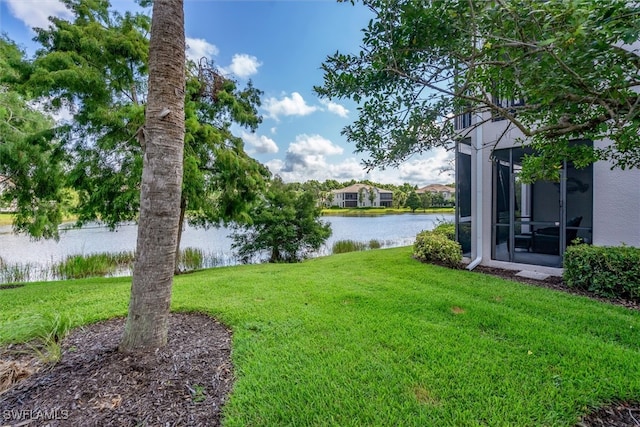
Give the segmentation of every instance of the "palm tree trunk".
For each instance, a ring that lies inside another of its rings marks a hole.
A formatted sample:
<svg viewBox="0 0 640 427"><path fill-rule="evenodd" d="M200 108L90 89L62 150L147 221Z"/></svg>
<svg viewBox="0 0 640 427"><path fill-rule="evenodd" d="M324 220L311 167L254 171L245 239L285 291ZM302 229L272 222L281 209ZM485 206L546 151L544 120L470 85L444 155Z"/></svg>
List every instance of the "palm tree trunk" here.
<svg viewBox="0 0 640 427"><path fill-rule="evenodd" d="M143 166L137 246L128 316L123 337L119 347L121 351L147 350L164 346L167 340L168 324L181 198L184 135L185 45L183 0L154 0L149 55L149 73L148 92L145 122L145 148Z"/></svg>

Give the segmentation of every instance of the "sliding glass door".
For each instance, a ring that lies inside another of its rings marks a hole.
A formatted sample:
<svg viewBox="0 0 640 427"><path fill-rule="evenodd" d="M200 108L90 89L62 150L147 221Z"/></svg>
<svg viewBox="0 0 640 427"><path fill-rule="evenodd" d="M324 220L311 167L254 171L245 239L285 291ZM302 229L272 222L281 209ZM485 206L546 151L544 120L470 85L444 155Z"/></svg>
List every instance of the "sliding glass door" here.
<svg viewBox="0 0 640 427"><path fill-rule="evenodd" d="M470 256L471 252L472 200L471 199L472 170L470 138L458 142L456 149L456 156L455 160L456 164L456 205L455 215L456 229L456 240L460 243L462 250L464 256Z"/></svg>
<svg viewBox="0 0 640 427"><path fill-rule="evenodd" d="M591 240L593 186L592 168L576 169L569 161L561 165L560 182L540 181L530 184L523 182L520 178L521 166L523 157L531 152L529 148L517 147L512 149L495 150L493 154L493 170L492 259L503 261L559 267L562 265L562 256L566 247L579 237L588 244Z"/></svg>

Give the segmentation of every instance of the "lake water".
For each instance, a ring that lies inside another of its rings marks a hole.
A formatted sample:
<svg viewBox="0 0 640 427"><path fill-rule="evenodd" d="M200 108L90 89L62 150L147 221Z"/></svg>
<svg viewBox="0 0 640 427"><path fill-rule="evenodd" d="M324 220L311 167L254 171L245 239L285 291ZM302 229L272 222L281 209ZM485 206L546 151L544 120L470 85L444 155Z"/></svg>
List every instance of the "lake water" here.
<svg viewBox="0 0 640 427"><path fill-rule="evenodd" d="M62 231L58 242L52 241L34 241L23 235L15 235L9 225L0 227L0 257L6 264L31 264L41 266L47 266L62 260L68 255L87 254L105 252L135 251L137 227L132 224L119 227L114 231L98 225ZM318 255L330 254L333 243L338 240L351 240L368 243L372 239L379 241L383 247L408 246L412 244L416 234L423 230L431 229L441 220L453 220L453 214L403 214L401 215L365 216L361 217L331 216L322 217L322 221L330 222L333 233ZM236 264L231 249L232 240L228 237L231 231L226 228L199 229L187 226L182 237L182 248L191 247L200 249L218 259L220 265Z"/></svg>

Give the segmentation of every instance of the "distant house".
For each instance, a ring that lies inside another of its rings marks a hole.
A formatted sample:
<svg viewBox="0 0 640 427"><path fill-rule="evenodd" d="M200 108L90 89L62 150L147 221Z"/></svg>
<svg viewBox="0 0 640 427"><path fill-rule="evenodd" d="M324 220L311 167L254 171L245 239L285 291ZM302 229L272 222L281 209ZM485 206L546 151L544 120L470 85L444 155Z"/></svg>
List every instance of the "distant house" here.
<svg viewBox="0 0 640 427"><path fill-rule="evenodd" d="M431 184L416 190L416 194L432 193L430 194L439 194L443 196L444 201L450 201L454 200L455 196L455 188L449 186L438 184Z"/></svg>
<svg viewBox="0 0 640 427"><path fill-rule="evenodd" d="M393 192L388 190L381 189L365 184L358 183L341 189L332 191L333 196L332 205L343 208L364 207L391 207L393 199Z"/></svg>

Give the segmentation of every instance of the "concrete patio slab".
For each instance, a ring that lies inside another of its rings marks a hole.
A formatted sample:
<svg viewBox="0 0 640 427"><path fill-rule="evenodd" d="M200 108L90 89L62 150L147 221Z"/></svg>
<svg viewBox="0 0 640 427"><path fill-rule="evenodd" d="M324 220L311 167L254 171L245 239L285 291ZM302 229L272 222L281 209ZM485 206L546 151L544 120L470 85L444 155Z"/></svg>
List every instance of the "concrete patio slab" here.
<svg viewBox="0 0 640 427"><path fill-rule="evenodd" d="M516 272L516 276L532 279L537 280L544 280L550 277L550 275L548 274L536 271L535 271L524 270L517 273Z"/></svg>

